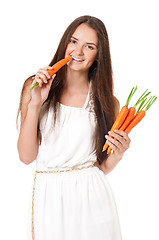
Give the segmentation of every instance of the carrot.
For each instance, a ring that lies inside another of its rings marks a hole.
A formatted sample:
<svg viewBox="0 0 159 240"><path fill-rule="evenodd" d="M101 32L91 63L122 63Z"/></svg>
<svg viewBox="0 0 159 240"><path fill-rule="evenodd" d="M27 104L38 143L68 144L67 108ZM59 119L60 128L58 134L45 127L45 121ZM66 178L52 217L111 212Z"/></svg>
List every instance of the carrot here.
<svg viewBox="0 0 159 240"><path fill-rule="evenodd" d="M134 119L131 121L131 122L127 127L125 130L125 131L127 134L130 133L130 132L132 129L133 128L145 117L145 111L141 110L135 115Z"/></svg>
<svg viewBox="0 0 159 240"><path fill-rule="evenodd" d="M124 131L124 133L125 131L128 135L132 129L145 117L146 113L146 111L150 108L157 98L158 97L152 96L150 98L144 106L144 104L147 99L148 98L144 99L143 97L143 100L140 105L137 111L136 110L136 115L134 116L132 120L128 125ZM108 155L111 151L111 147L110 150L108 147L107 153ZM148 95L147 93L146 95Z"/></svg>
<svg viewBox="0 0 159 240"><path fill-rule="evenodd" d="M150 108L157 98L158 97L152 96L150 98L144 106L144 104L147 99L143 99L143 100L140 105L136 113L136 114L132 120L129 124L124 131L124 133L125 131L128 135L132 129L145 117L146 113L146 111ZM107 153L108 155L111 151L111 147L110 150L108 147Z"/></svg>
<svg viewBox="0 0 159 240"><path fill-rule="evenodd" d="M137 113L133 119L130 123L125 130L125 131L127 134L130 133L131 130L145 117L146 113L146 111L150 108L157 98L158 97L152 96L144 106L143 105L142 107L143 103L140 105L138 110Z"/></svg>
<svg viewBox="0 0 159 240"><path fill-rule="evenodd" d="M123 124L120 128L119 130L124 131L127 126L133 118L135 114L136 111L135 107L130 107L128 111L128 114Z"/></svg>
<svg viewBox="0 0 159 240"><path fill-rule="evenodd" d="M135 107L130 107L128 111L128 114L124 122L120 128L119 130L122 131L124 131L127 127L134 117L136 110L137 109L135 109L137 105L141 102L139 109L140 108L141 108L147 99L146 96L147 96L151 93L150 92L146 93L148 91L146 90L140 97L134 106ZM109 154L111 151L112 150L110 146L109 146L107 150L107 154Z"/></svg>
<svg viewBox="0 0 159 240"><path fill-rule="evenodd" d="M143 118L145 115L145 111L141 110L134 116L134 112L130 118L134 119L130 122L129 120L130 124L126 125L127 126L125 129L125 125L123 129L122 126L120 129L122 128L122 130L128 134L131 130L131 129L137 125ZM111 151L112 150L110 146L109 146L107 150L107 154L109 154ZM135 108L132 108L132 110L133 112ZM128 116L126 120L128 119L129 118Z"/></svg>
<svg viewBox="0 0 159 240"><path fill-rule="evenodd" d="M127 99L125 106L122 107L112 127L110 131L114 131L115 129L119 129L123 123L126 118L128 114L128 105L130 101L131 98L135 92L137 88L137 85L135 88L133 87ZM103 147L102 153L103 152L109 147L107 146L109 146L107 142L106 142Z"/></svg>
<svg viewBox="0 0 159 240"><path fill-rule="evenodd" d="M124 121L128 113L128 108L125 104L125 106L123 106L118 115L111 129L111 131L114 131L115 129L119 129L122 124ZM106 150L109 145L107 144L109 143L105 143L105 146L104 144L102 152Z"/></svg>
<svg viewBox="0 0 159 240"><path fill-rule="evenodd" d="M51 70L48 70L48 71L50 75L51 76L52 76L62 67L69 62L72 58L72 56L69 56L59 61L55 64L53 65Z"/></svg>
<svg viewBox="0 0 159 240"><path fill-rule="evenodd" d="M124 130L133 118L136 111L137 110L133 107L131 107L128 109L128 113L126 118L124 122L120 128L119 129L119 130L124 131ZM109 146L107 150L107 154L109 154L111 151L112 150L110 146Z"/></svg>
<svg viewBox="0 0 159 240"><path fill-rule="evenodd" d="M158 97L152 96L145 105L142 103L145 103L146 99L144 99L140 106L139 107L139 108L136 114L133 119L130 123L126 128L124 131L124 133L125 131L128 135L132 129L145 117L146 113L146 111L150 108L157 98ZM111 151L111 147L110 150L108 147L107 153L108 155ZM142 105L143 107L141 107ZM144 111L143 109L144 108ZM114 152L113 153L114 155Z"/></svg>
<svg viewBox="0 0 159 240"><path fill-rule="evenodd" d="M124 131L133 118L135 114L136 110L136 108L141 101L142 103L141 105L140 103L140 108L141 108L147 99L146 97L150 94L150 92L146 93L148 89L140 96L140 97L137 101L134 106L129 108L129 111L127 117L124 122L123 124L119 130Z"/></svg>
<svg viewBox="0 0 159 240"><path fill-rule="evenodd" d="M50 72L49 73L51 77L52 76L62 67L69 62L72 58L72 56L69 56L59 61L55 64L53 65L51 71L50 69L46 71ZM36 82L31 89L31 90L40 83Z"/></svg>

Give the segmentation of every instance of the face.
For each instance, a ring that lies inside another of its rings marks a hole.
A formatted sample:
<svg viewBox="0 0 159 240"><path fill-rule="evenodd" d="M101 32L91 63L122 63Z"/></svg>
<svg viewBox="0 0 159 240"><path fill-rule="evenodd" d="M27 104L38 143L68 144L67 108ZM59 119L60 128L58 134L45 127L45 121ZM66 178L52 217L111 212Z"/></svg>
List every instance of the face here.
<svg viewBox="0 0 159 240"><path fill-rule="evenodd" d="M68 67L76 71L88 71L91 66L96 58L98 49L98 39L96 31L83 22L81 25L79 25L71 37L69 44L68 44L66 49L65 56L66 57L70 55L72 56L72 60L68 63Z"/></svg>

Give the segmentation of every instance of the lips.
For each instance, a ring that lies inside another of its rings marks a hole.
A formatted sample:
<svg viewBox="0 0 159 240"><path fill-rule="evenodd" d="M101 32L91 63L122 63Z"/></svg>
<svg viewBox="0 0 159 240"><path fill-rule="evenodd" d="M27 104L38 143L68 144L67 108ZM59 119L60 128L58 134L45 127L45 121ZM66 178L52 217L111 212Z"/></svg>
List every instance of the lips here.
<svg viewBox="0 0 159 240"><path fill-rule="evenodd" d="M85 60L81 59L80 59L76 57L72 56L72 59L78 62L83 62Z"/></svg>

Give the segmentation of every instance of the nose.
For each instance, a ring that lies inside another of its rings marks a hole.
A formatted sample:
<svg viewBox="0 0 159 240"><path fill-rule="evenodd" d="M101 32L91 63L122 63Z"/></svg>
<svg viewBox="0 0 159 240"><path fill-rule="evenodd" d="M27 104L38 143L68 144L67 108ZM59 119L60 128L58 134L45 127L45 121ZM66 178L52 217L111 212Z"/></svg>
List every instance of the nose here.
<svg viewBox="0 0 159 240"><path fill-rule="evenodd" d="M83 46L79 44L78 43L78 47L77 45L76 47L75 51L76 49L76 54L82 56L84 54L83 50Z"/></svg>

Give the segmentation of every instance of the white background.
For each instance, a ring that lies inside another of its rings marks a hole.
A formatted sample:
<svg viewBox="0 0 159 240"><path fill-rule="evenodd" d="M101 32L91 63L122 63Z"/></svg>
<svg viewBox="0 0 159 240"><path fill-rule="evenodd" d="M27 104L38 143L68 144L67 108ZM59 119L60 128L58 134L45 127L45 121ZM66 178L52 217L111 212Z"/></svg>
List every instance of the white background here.
<svg viewBox="0 0 159 240"><path fill-rule="evenodd" d="M126 0L96 1L85 0L75 1L58 1L40 0L36 1L32 0L22 1L18 0L1 2L0 11L1 33L0 42L0 68L1 66L0 107L1 114L0 121L0 135L1 139L0 152L0 161L1 166L0 171L0 187L1 191L0 204L0 239L6 240L10 239L25 240L26 236L28 206L31 200L32 187L35 168L35 162L27 166L20 162L16 146L18 135L15 124L21 89L25 79L36 72L40 68L49 64L55 52L60 39L67 26L76 18L84 14L92 15L99 18L105 23L109 36L114 76L114 88L116 96L119 100L122 107L131 88L137 84L139 88L132 100L132 104L143 91L148 88L156 96L159 91L158 83L159 77L158 63L159 49L159 28L158 26L159 18L157 1ZM147 113L145 118L130 134L131 142L131 146L115 169L107 176L113 191L117 206L122 230L123 240L142 240L159 239L159 186L159 178L158 129L159 104L158 99L153 106Z"/></svg>

